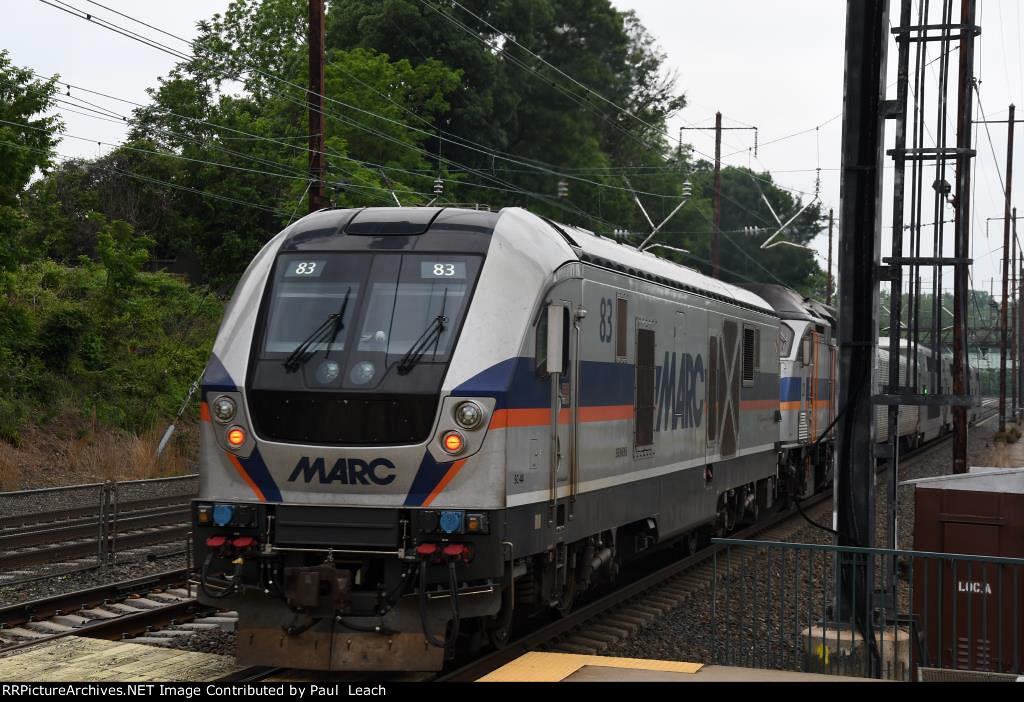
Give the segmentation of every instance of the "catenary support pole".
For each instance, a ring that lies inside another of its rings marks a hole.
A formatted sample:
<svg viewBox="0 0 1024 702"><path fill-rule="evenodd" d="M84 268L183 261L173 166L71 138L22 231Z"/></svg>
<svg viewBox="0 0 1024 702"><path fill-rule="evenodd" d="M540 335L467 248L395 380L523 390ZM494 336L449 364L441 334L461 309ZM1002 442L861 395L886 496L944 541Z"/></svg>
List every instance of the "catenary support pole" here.
<svg viewBox="0 0 1024 702"><path fill-rule="evenodd" d="M874 504L875 426L872 399L875 382L875 355L877 347L879 295L878 274L880 258L884 145L884 113L887 49L889 39L888 0L848 0L846 17L845 80L842 139L841 203L838 251L839 314L838 335L840 357L835 486L835 521L839 546L874 547L875 524ZM837 571L835 614L838 620L855 622L861 634L873 639L870 609L863 593L875 583L873 559L867 558L857 563L845 562Z"/></svg>

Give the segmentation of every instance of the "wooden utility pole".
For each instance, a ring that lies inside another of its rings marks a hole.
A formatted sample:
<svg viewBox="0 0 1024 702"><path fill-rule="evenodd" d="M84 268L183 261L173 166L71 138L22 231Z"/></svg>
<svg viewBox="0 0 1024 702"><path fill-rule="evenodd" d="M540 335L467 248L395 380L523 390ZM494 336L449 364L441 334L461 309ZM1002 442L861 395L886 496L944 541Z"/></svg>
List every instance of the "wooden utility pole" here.
<svg viewBox="0 0 1024 702"><path fill-rule="evenodd" d="M325 182L325 135L324 112L325 15L324 0L309 0L309 81L307 93L309 128L309 175L310 179L309 196L309 211L313 212L328 206Z"/></svg>
<svg viewBox="0 0 1024 702"><path fill-rule="evenodd" d="M833 243L834 210L830 208L829 217L828 254L827 263L827 276L826 299L826 305L832 305L833 286L832 265Z"/></svg>
<svg viewBox="0 0 1024 702"><path fill-rule="evenodd" d="M712 274L715 279L720 278L720 249L721 227L721 152L722 130L722 112L716 112L715 139L715 163L713 193L714 225L712 252Z"/></svg>
<svg viewBox="0 0 1024 702"><path fill-rule="evenodd" d="M720 278L721 201L721 154L722 132L726 130L737 130L741 131L754 130L754 155L757 156L757 126L730 127L722 128L722 112L716 112L715 135L715 164L713 186L713 237L711 246L712 277ZM682 138L682 132L688 130L710 130L710 127L680 127L679 143L681 150Z"/></svg>
<svg viewBox="0 0 1024 702"><path fill-rule="evenodd" d="M999 401L998 432L1004 432L1006 425L1007 376L1008 331L1009 298L1009 282L1011 267L1011 206L1015 107L1012 103L1009 107L1006 167L1006 178L1004 198L1004 228L1002 274L1002 303L1000 313L1000 333L1001 337L1000 352Z"/></svg>

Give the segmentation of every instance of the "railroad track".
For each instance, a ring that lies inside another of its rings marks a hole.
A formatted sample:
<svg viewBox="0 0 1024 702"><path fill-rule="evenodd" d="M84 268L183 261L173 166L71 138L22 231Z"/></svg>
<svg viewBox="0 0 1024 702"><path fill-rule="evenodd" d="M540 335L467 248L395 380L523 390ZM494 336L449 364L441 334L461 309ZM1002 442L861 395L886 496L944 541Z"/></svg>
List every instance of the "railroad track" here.
<svg viewBox="0 0 1024 702"><path fill-rule="evenodd" d="M724 547L712 545L688 557L661 568L555 621L512 641L506 647L488 654L454 670L437 675L433 680L441 682L466 682L473 681L531 651L543 648L561 652L595 655L627 639L640 629L686 603L695 595L710 587L715 577L715 556L723 551ZM806 523L797 510L791 509L731 535L735 539L758 538L764 540L782 540ZM831 489L804 501L800 504L810 519L818 521L827 512L832 495ZM720 577L723 566L731 573L744 568L757 553L755 548L734 548L730 549L729 564L718 563ZM950 441L953 434L947 434L915 450L901 454L901 463L925 456ZM978 419L977 426L990 420L994 413ZM886 470L883 464L878 472Z"/></svg>
<svg viewBox="0 0 1024 702"><path fill-rule="evenodd" d="M0 516L0 539L27 532L42 531L50 529L84 527L88 526L97 527L100 514L99 504L82 507ZM192 497L188 495L176 495L167 497L125 501L118 506L118 517L125 518L144 515L155 511L176 509L186 511Z"/></svg>
<svg viewBox="0 0 1024 702"><path fill-rule="evenodd" d="M157 629L173 624L179 627L187 627L189 623L214 611L196 602L187 589L188 573L186 569L175 569L143 578L119 582L0 608L0 654L72 635L113 640L152 633ZM209 623L196 625L200 628L214 625Z"/></svg>
<svg viewBox="0 0 1024 702"><path fill-rule="evenodd" d="M95 524L92 528L93 535L62 543L54 543L49 540L40 543L35 532L21 536L35 545L18 545L19 539L13 537L7 548L16 549L0 553L0 572L7 572L26 567L44 564L66 563L98 554L100 541ZM191 530L187 512L153 517L141 517L131 523L131 531L120 531L125 525L119 523L119 532L115 539L108 537L108 544L120 551L176 540L183 540ZM20 581L0 581L0 586L13 584Z"/></svg>
<svg viewBox="0 0 1024 702"><path fill-rule="evenodd" d="M101 545L106 538L106 552L130 549L184 538L189 531L191 495L182 495L124 501L116 505L116 510L104 516L98 504L48 511L0 516L0 573L9 573L28 566L71 562L99 554ZM44 577L38 576L0 580L0 586L22 583Z"/></svg>
<svg viewBox="0 0 1024 702"><path fill-rule="evenodd" d="M529 651L541 648L565 652L597 654L618 643L710 587L715 576L715 557L723 548L712 545L695 554L654 571L581 608L560 619L521 636L502 649L489 653L459 668L438 674L406 673L394 675L394 681L473 681ZM184 592L158 579L144 579L31 602L0 609L0 641L12 636L12 632L28 629L34 633L21 642L0 646L1 652L72 634L113 638L143 634L142 640L159 641L149 629L212 613ZM736 538L782 539L794 532L794 524L804 524L796 510L788 510L732 535ZM224 682L258 681L270 678L311 679L326 677L337 681L339 675L272 667L252 667L223 678ZM802 502L804 510L813 520L826 511L830 490ZM756 548L731 550L728 570L742 569L756 554ZM146 593L119 606L90 604L96 601L109 602L112 590L132 590ZM906 462L930 453L950 440L949 434L901 457ZM342 676L355 682L381 677L356 673ZM168 578L180 577L183 582L187 574L181 570L162 574ZM158 607L139 608L139 602ZM991 413L977 423L989 421Z"/></svg>
<svg viewBox="0 0 1024 702"><path fill-rule="evenodd" d="M487 654L455 669L436 674L420 673L397 674L396 681L470 682L477 679L528 652L542 648L572 653L597 654L625 640L644 627L690 600L693 596L709 588L715 576L715 556L723 551L723 547L709 546L695 554L654 571L586 605L555 621L523 635L499 650ZM796 509L790 509L779 513L753 526L732 534L732 538L784 539L806 523ZM282 668L252 667L229 676L224 681L238 682L266 680L270 678L305 679L339 679L339 673L320 673ZM826 491L800 503L810 519L820 520L830 509L831 491ZM732 572L744 567L756 554L756 548L731 548L729 564L718 563L720 577L723 566ZM948 442L953 436L948 434L917 449L901 454L901 463L925 456ZM369 679L360 674L351 674L351 683ZM989 421L995 413L990 413L979 419L976 425ZM885 472L884 464L879 466L879 472Z"/></svg>

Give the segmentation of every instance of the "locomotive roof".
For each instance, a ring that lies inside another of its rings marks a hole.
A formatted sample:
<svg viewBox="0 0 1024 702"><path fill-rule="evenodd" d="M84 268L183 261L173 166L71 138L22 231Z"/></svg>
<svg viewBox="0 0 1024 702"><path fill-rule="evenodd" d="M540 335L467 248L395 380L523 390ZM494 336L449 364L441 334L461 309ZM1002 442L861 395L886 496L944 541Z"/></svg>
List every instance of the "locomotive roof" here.
<svg viewBox="0 0 1024 702"><path fill-rule="evenodd" d="M796 291L781 285L771 284L758 284L744 284L743 287L768 301L779 315L784 318L810 321L818 323L824 322L834 324L836 320L834 310L830 307L806 297Z"/></svg>
<svg viewBox="0 0 1024 702"><path fill-rule="evenodd" d="M492 234L501 214L483 210L437 207L382 207L376 208L320 210L296 222L282 246L283 251L363 248L365 244L355 241L363 237L402 236L416 238L429 232L432 238L443 234L452 245L475 248L485 241L478 236ZM561 236L582 261L637 277L775 315L775 309L756 293L715 279L689 268L577 227L556 224L538 217L538 225L549 226L553 237Z"/></svg>
<svg viewBox="0 0 1024 702"><path fill-rule="evenodd" d="M775 314L773 307L755 293L713 278L669 260L661 258L649 252L642 252L633 247L577 227L554 225L563 230L570 243L584 262L592 263L657 282L667 283L673 287L680 287L699 294L730 301L740 305Z"/></svg>

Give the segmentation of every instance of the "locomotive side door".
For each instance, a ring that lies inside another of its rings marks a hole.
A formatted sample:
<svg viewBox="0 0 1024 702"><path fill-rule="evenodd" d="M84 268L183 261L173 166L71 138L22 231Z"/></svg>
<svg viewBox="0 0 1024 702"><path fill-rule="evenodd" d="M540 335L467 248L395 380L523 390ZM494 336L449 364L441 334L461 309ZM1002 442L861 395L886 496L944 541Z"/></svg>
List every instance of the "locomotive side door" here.
<svg viewBox="0 0 1024 702"><path fill-rule="evenodd" d="M548 345L548 368L550 387L549 424L548 507L548 526L556 531L551 541L561 541L561 534L567 525L578 486L578 435L577 431L579 400L579 360L582 331L579 300L572 290L561 290L553 298L547 309Z"/></svg>
<svg viewBox="0 0 1024 702"><path fill-rule="evenodd" d="M568 546L568 529L578 484L578 450L577 417L579 406L579 360L582 332L581 320L587 315L581 309L581 288L564 287L553 293L545 311L547 318L547 369L550 385L548 486L547 515L545 532L551 555L542 590L543 596L560 608L569 608L574 596L574 585L569 573L572 568Z"/></svg>

